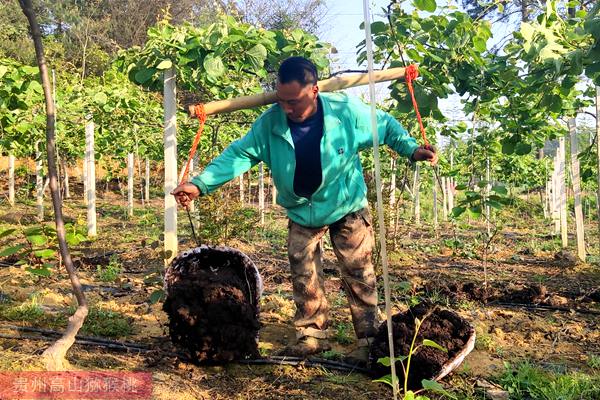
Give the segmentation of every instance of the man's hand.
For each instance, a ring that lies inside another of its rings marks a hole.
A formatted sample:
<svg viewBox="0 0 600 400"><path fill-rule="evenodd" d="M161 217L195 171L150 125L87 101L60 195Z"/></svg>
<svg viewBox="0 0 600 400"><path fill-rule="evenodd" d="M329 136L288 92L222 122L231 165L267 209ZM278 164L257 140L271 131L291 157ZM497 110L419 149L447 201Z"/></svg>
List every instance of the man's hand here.
<svg viewBox="0 0 600 400"><path fill-rule="evenodd" d="M171 193L175 198L178 204L187 208L191 203L195 199L201 195L199 188L195 185L191 183L184 183L177 186Z"/></svg>
<svg viewBox="0 0 600 400"><path fill-rule="evenodd" d="M420 146L413 152L412 157L413 161L429 161L432 165L436 165L438 160L438 156L436 152L434 147L430 145L426 145L424 146Z"/></svg>

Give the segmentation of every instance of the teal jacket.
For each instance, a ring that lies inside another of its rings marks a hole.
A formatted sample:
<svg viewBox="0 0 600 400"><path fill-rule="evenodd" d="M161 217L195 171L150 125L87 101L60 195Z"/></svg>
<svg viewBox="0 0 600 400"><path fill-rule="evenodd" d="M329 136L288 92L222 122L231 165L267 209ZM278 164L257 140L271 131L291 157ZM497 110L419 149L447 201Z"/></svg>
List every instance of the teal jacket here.
<svg viewBox="0 0 600 400"><path fill-rule="evenodd" d="M320 93L324 115L323 137L320 143L322 172L322 184L310 198L299 197L294 193L295 154L293 142L285 114L279 105L272 106L259 117L245 136L231 144L198 175L191 180L204 194L210 193L262 161L271 169L277 192L277 203L285 208L290 220L307 227L319 227L328 225L367 205L366 188L358 151L372 147L370 107L359 100L340 93ZM418 146L415 140L390 114L377 110L377 119L379 144L386 144L402 156L409 158Z"/></svg>

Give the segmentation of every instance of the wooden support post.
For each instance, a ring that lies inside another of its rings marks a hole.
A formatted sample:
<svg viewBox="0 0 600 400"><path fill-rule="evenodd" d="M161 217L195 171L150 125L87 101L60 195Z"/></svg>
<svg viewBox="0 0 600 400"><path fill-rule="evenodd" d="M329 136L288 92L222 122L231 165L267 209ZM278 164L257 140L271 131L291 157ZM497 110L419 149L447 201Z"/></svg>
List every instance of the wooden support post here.
<svg viewBox="0 0 600 400"><path fill-rule="evenodd" d="M239 187L239 200L242 206L244 205L244 197L245 199L244 192L244 174L242 174L238 177Z"/></svg>
<svg viewBox="0 0 600 400"><path fill-rule="evenodd" d="M8 181L9 189L8 187L9 197L9 203L11 207L15 205L15 157L11 152L9 155L9 174Z"/></svg>
<svg viewBox="0 0 600 400"><path fill-rule="evenodd" d="M553 232L557 237L560 233L560 196L559 173L559 169L560 165L559 162L560 150L558 147L556 154L554 158L554 168L552 176L552 216L554 223L554 230Z"/></svg>
<svg viewBox="0 0 600 400"><path fill-rule="evenodd" d="M432 208L433 216L433 224L434 230L437 236L438 222L438 217L437 196L437 182L435 173L435 169L432 174L432 188L433 204Z"/></svg>
<svg viewBox="0 0 600 400"><path fill-rule="evenodd" d="M36 183L36 207L37 217L38 221L43 221L44 217L43 192L44 193L43 167L43 163L42 156L40 148L40 142L39 140L35 142L35 161Z"/></svg>
<svg viewBox="0 0 600 400"><path fill-rule="evenodd" d="M177 146L176 131L177 127L176 118L176 75L174 67L164 71L164 94L163 98L164 116L164 138L163 136L164 147L164 248L166 255L164 262L167 266L177 254L178 249L177 234L177 205L174 197L171 193L177 185Z"/></svg>
<svg viewBox="0 0 600 400"><path fill-rule="evenodd" d="M600 86L596 86L596 134L597 156L597 186L598 184L597 193L597 199L596 204L597 208L598 238L598 245L600 249Z"/></svg>
<svg viewBox="0 0 600 400"><path fill-rule="evenodd" d="M146 157L145 162L145 192L144 196L146 203L148 203L150 198L150 165L149 158Z"/></svg>
<svg viewBox="0 0 600 400"><path fill-rule="evenodd" d="M260 162L259 165L259 174L258 178L259 184L258 192L259 190L258 196L260 219L261 225L264 225L265 219L265 204L264 181L264 163Z"/></svg>
<svg viewBox="0 0 600 400"><path fill-rule="evenodd" d="M85 195L87 206L87 223L88 237L94 237L97 235L96 212L96 188L95 165L94 136L94 131L95 127L93 121L90 120L86 125L85 131L86 143L86 151L84 165L84 175L86 179L85 186L86 191Z"/></svg>
<svg viewBox="0 0 600 400"><path fill-rule="evenodd" d="M194 164L194 159L193 157L190 161L190 165L189 170L190 178L194 175L193 173L195 165ZM192 201L189 206L189 211L191 212L195 212L195 201Z"/></svg>
<svg viewBox="0 0 600 400"><path fill-rule="evenodd" d="M70 192L70 186L69 179L68 166L66 161L63 157L62 162L62 166L64 177L64 196L67 200L71 197Z"/></svg>
<svg viewBox="0 0 600 400"><path fill-rule="evenodd" d="M134 153L128 153L127 163L128 175L128 202L127 213L129 217L133 217L134 187Z"/></svg>
<svg viewBox="0 0 600 400"><path fill-rule="evenodd" d="M443 215L443 220L446 221L448 220L448 210L447 203L448 205L447 186L447 178L445 177L441 177L442 193L442 200L443 205L442 209Z"/></svg>
<svg viewBox="0 0 600 400"><path fill-rule="evenodd" d="M486 160L486 193L485 195L488 200L491 193L491 183L490 162L489 157ZM485 207L486 224L486 228L488 239L491 235L491 212L490 207L487 203Z"/></svg>
<svg viewBox="0 0 600 400"><path fill-rule="evenodd" d="M448 209L448 214L451 214L454 207L454 202L453 187L454 189L453 181L451 177L448 177L446 181L447 185L447 189Z"/></svg>
<svg viewBox="0 0 600 400"><path fill-rule="evenodd" d="M584 233L584 224L581 200L580 166L578 156L579 153L575 118L571 118L568 122L570 137L572 186L574 194L574 204L576 224L577 253L580 260L585 261L586 255Z"/></svg>
<svg viewBox="0 0 600 400"><path fill-rule="evenodd" d="M414 211L414 219L416 225L420 224L420 165L416 163L415 168L413 187Z"/></svg>
<svg viewBox="0 0 600 400"><path fill-rule="evenodd" d="M560 206L560 226L562 246L564 248L568 248L567 220L567 198L565 178L566 178L565 162L566 158L565 142L565 138L561 137L559 140L559 174L560 198L559 202Z"/></svg>
<svg viewBox="0 0 600 400"><path fill-rule="evenodd" d="M397 162L396 160L393 156L391 159L391 166L390 164L391 172L390 186L389 203L390 209L393 214L394 210L394 207L396 203L396 168Z"/></svg>

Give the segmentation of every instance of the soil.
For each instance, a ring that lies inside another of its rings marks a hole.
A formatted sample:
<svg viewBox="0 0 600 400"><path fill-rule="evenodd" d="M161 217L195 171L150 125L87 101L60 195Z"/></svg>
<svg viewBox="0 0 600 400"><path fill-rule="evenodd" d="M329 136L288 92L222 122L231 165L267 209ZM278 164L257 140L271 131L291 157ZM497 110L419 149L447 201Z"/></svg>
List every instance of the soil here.
<svg viewBox="0 0 600 400"><path fill-rule="evenodd" d="M250 357L258 357L258 333L260 326L258 318L257 285L254 267L250 260L241 253L232 249L201 247L176 258L167 272L165 279L167 296L162 308L169 316L169 333L174 344L188 351L192 360L197 362L210 361L221 362Z"/></svg>
<svg viewBox="0 0 600 400"><path fill-rule="evenodd" d="M409 354L411 346L415 333L415 319L423 320L414 345L417 346L422 343L425 338L433 341L447 350L447 352L428 346L421 346L413 353L408 374L408 387L412 389L421 388L421 380L426 379L433 379L441 370L443 365L459 353L465 346L474 329L468 322L453 312L422 304L404 312L395 314L392 318L393 323L394 351L397 357L401 355L405 356ZM389 369L381 364L377 363L378 359L389 355L387 324L381 324L371 349L370 357L374 376L380 377L390 373ZM404 369L400 362L396 362L396 372L401 383L404 381Z"/></svg>

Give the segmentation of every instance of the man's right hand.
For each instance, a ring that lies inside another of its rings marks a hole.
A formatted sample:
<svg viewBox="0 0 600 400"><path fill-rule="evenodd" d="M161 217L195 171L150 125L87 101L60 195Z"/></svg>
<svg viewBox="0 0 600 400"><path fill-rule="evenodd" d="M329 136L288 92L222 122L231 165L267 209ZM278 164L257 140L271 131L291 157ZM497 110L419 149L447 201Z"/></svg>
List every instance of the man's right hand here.
<svg viewBox="0 0 600 400"><path fill-rule="evenodd" d="M175 198L178 204L187 208L191 203L195 199L200 196L201 192L197 186L191 183L184 183L177 186L171 193Z"/></svg>

